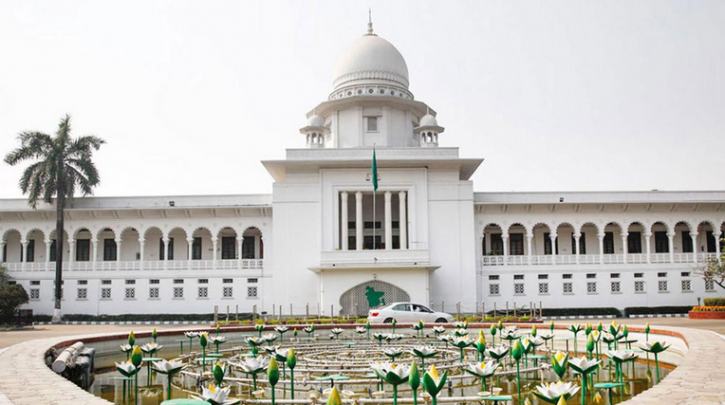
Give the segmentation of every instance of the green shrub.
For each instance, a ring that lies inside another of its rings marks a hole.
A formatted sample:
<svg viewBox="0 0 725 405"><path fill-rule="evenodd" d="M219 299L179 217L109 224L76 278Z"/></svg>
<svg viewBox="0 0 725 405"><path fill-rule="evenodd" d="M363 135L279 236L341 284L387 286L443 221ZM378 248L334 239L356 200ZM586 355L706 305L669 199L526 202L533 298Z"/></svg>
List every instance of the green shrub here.
<svg viewBox="0 0 725 405"><path fill-rule="evenodd" d="M705 298L704 301L704 305L707 306L725 306L725 297L717 297L715 298Z"/></svg>
<svg viewBox="0 0 725 405"><path fill-rule="evenodd" d="M281 322L277 319L270 319L266 322L270 325L277 325Z"/></svg>
<svg viewBox="0 0 725 405"><path fill-rule="evenodd" d="M285 325L286 324L290 324L290 325L294 324L298 324L298 319L294 318L288 318L284 320Z"/></svg>
<svg viewBox="0 0 725 405"><path fill-rule="evenodd" d="M366 324L367 322L367 318L359 318L358 320L357 318L357 323L362 324Z"/></svg>
<svg viewBox="0 0 725 405"><path fill-rule="evenodd" d="M664 314L685 314L689 312L692 308L692 306L661 306L657 307L626 307L624 313L626 318L632 315L641 315Z"/></svg>
<svg viewBox="0 0 725 405"><path fill-rule="evenodd" d="M527 322L531 320L531 317L529 316L522 316L518 318L519 323L520 322Z"/></svg>
<svg viewBox="0 0 725 405"><path fill-rule="evenodd" d="M332 323L332 319L327 318L325 319L319 319L317 323L322 324L330 324Z"/></svg>
<svg viewBox="0 0 725 405"><path fill-rule="evenodd" d="M601 315L602 316L611 315L617 317L622 317L622 312L616 308L612 307L599 307L595 308L543 308L543 316L547 317L562 316L569 316L584 317Z"/></svg>
<svg viewBox="0 0 725 405"><path fill-rule="evenodd" d="M480 317L476 316L465 316L464 318L466 322L471 323L475 323L480 322Z"/></svg>

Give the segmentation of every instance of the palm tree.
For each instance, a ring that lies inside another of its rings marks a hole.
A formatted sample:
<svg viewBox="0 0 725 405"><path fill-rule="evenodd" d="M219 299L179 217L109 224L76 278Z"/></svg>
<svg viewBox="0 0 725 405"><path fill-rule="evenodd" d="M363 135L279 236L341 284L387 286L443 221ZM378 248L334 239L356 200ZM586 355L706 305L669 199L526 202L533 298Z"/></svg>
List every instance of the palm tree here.
<svg viewBox="0 0 725 405"><path fill-rule="evenodd" d="M95 136L71 137L70 116L66 115L60 122L55 137L39 132L21 132L18 137L21 146L6 155L4 161L12 166L26 160L34 161L25 170L20 178L19 185L23 193L28 195L28 202L35 209L40 200L50 204L55 196L56 202L56 239L55 306L53 322L60 322L62 275L64 222L64 212L67 202L72 201L77 189L85 196L93 193L93 188L100 183L100 177L92 159L93 150L98 150L105 141Z"/></svg>

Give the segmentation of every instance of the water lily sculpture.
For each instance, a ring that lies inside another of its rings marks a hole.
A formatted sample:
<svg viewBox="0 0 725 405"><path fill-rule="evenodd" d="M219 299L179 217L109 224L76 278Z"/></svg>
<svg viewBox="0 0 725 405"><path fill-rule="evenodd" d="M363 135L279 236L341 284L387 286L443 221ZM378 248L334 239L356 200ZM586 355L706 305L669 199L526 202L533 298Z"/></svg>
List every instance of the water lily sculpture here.
<svg viewBox="0 0 725 405"><path fill-rule="evenodd" d="M231 405L239 403L241 401L238 399L229 399L228 397L230 393L231 387L217 388L212 384L207 388L202 386L202 391L201 395L192 395L192 398L195 399L207 402L213 405Z"/></svg>
<svg viewBox="0 0 725 405"><path fill-rule="evenodd" d="M382 341L386 339L385 338L387 334L385 333L373 333L373 338L378 341L379 345L382 345Z"/></svg>
<svg viewBox="0 0 725 405"><path fill-rule="evenodd" d="M562 351L557 351L557 353L551 357L551 362L552 368L559 378L559 381L563 381L563 377L567 371L569 359L569 354L560 352Z"/></svg>
<svg viewBox="0 0 725 405"><path fill-rule="evenodd" d="M158 334L156 329L153 329L152 333L151 335L154 342L156 342L158 337Z"/></svg>
<svg viewBox="0 0 725 405"><path fill-rule="evenodd" d="M117 371L125 377L131 377L138 372L138 370L130 360L120 363L115 363L115 364Z"/></svg>
<svg viewBox="0 0 725 405"><path fill-rule="evenodd" d="M449 343L458 348L460 352L460 361L462 364L464 357L464 349L474 344L473 340L466 336L462 337L454 337L450 338Z"/></svg>
<svg viewBox="0 0 725 405"><path fill-rule="evenodd" d="M332 387L327 400L326 405L341 405L343 404L338 390L337 387Z"/></svg>
<svg viewBox="0 0 725 405"><path fill-rule="evenodd" d="M660 380L660 376L658 362L658 354L668 349L670 345L663 342L656 341L654 342L646 342L645 345L641 346L641 349L646 352L654 354L655 359L656 377L658 383Z"/></svg>
<svg viewBox="0 0 725 405"><path fill-rule="evenodd" d="M557 404L563 397L564 403L571 397L575 395L579 391L579 387L572 382L565 382L559 381L555 383L546 383L536 387L536 389L533 394L544 401L551 404Z"/></svg>
<svg viewBox="0 0 725 405"><path fill-rule="evenodd" d="M139 346L135 346L132 352L130 361L137 371L141 365L143 361L143 355ZM134 375L134 380L135 394L134 396L135 404L138 404L138 371Z"/></svg>
<svg viewBox="0 0 725 405"><path fill-rule="evenodd" d="M262 323L258 323L256 324L255 325L255 329L258 333L258 336L261 337L262 335L262 333L265 329L266 325Z"/></svg>
<svg viewBox="0 0 725 405"><path fill-rule="evenodd" d="M615 362L616 366L616 381L623 382L622 364L627 362L634 361L638 358L637 354L631 351L627 350L612 350L607 352L607 355Z"/></svg>
<svg viewBox="0 0 725 405"><path fill-rule="evenodd" d="M553 339L556 336L552 333L546 332L547 333L542 333L538 336L546 342L547 342ZM553 349L553 342L552 344L552 351Z"/></svg>
<svg viewBox="0 0 725 405"><path fill-rule="evenodd" d="M189 353L191 353L192 346L193 340L194 338L198 338L199 337L199 333L194 331L189 331L184 333L184 334L189 340Z"/></svg>
<svg viewBox="0 0 725 405"><path fill-rule="evenodd" d="M394 317L391 322L392 330L393 335L395 333L395 329L397 324L397 321Z"/></svg>
<svg viewBox="0 0 725 405"><path fill-rule="evenodd" d="M211 343L215 345L217 355L219 352L219 345L220 345L226 342L227 338L224 336L211 336L209 339Z"/></svg>
<svg viewBox="0 0 725 405"><path fill-rule="evenodd" d="M276 340L277 338L277 336L272 333L266 333L262 335L261 338L268 343L270 343Z"/></svg>
<svg viewBox="0 0 725 405"><path fill-rule="evenodd" d="M537 329L536 325L533 325L532 328L530 335L533 337L536 337L537 335Z"/></svg>
<svg viewBox="0 0 725 405"><path fill-rule="evenodd" d="M516 373L517 383L518 395L519 401L521 398L521 391L520 368L520 361L523 355L524 349L520 341L517 341L514 345L511 351L513 358L516 363Z"/></svg>
<svg viewBox="0 0 725 405"><path fill-rule="evenodd" d="M600 358L600 342L603 335L599 330L594 330L590 335L594 342L596 346L597 356L597 360L601 359Z"/></svg>
<svg viewBox="0 0 725 405"><path fill-rule="evenodd" d="M413 405L417 405L417 391L421 383L421 377L417 365L414 361L411 365L409 373L409 379L408 381L411 388L412 393L413 397Z"/></svg>
<svg viewBox="0 0 725 405"><path fill-rule="evenodd" d="M578 356L578 348L577 337L578 333L582 331L582 326L578 324L573 324L569 325L568 330L574 334L574 344L575 356Z"/></svg>
<svg viewBox="0 0 725 405"><path fill-rule="evenodd" d="M275 386L279 380L279 371L277 361L273 356L269 362L267 370L268 381L270 385L271 399L271 404L275 405Z"/></svg>
<svg viewBox="0 0 725 405"><path fill-rule="evenodd" d="M368 340L370 340L370 333L369 331L371 327L371 325L369 321L366 321L365 328L367 330Z"/></svg>
<svg viewBox="0 0 725 405"><path fill-rule="evenodd" d="M390 358L392 360L390 361L395 361L396 358L403 354L403 351L400 349L395 347L391 347L382 350L383 354Z"/></svg>
<svg viewBox="0 0 725 405"><path fill-rule="evenodd" d="M407 382L410 374L410 367L403 365L399 365L394 363L380 362L376 362L371 365L372 370L382 379L393 386L393 404L397 405L397 389L398 385Z"/></svg>
<svg viewBox="0 0 725 405"><path fill-rule="evenodd" d="M217 361L214 367L212 372L215 383L217 387L220 387L223 381L226 371L226 365L223 365L221 362Z"/></svg>
<svg viewBox="0 0 725 405"><path fill-rule="evenodd" d="M290 329L286 326L282 325L279 325L275 327L275 331L280 335L280 342L283 342L283 335Z"/></svg>
<svg viewBox="0 0 725 405"><path fill-rule="evenodd" d="M581 381L582 393L581 397L582 399L582 405L585 405L586 399L586 395L587 379L588 375L595 371L599 367L600 361L598 360L590 360L585 357L575 358L569 360L569 367L576 371L580 373L581 377Z"/></svg>
<svg viewBox="0 0 725 405"><path fill-rule="evenodd" d="M517 327L513 326L515 327L506 327L501 330L500 331L500 335L501 339L508 340L509 342L515 340L517 340L521 338L521 336L520 332Z"/></svg>
<svg viewBox="0 0 725 405"><path fill-rule="evenodd" d="M651 330L650 328L650 324L648 323L646 323L644 330L646 336L646 340L648 343L648 340L649 334Z"/></svg>
<svg viewBox="0 0 725 405"><path fill-rule="evenodd" d="M489 363L484 362L476 363L469 364L464 370L468 373L478 377L481 381L482 390L486 392L486 384L485 379L493 377L496 371L500 364L492 361L488 362Z"/></svg>
<svg viewBox="0 0 725 405"><path fill-rule="evenodd" d="M344 333L343 332L343 329L339 328L334 328L330 330L335 339L338 339L340 334Z"/></svg>
<svg viewBox="0 0 725 405"><path fill-rule="evenodd" d="M244 358L241 363L235 363L229 362L230 365L238 368L244 373L252 376L253 384L253 390L257 390L256 378L257 374L267 369L268 363L268 357L258 356L256 357L252 357Z"/></svg>
<svg viewBox="0 0 725 405"><path fill-rule="evenodd" d="M454 330L453 334L458 337L467 336L468 334L468 333L467 329L459 328L458 328Z"/></svg>
<svg viewBox="0 0 725 405"><path fill-rule="evenodd" d="M392 341L402 340L401 339L405 336L401 334L390 333L386 333L384 337L384 338L389 345Z"/></svg>
<svg viewBox="0 0 725 405"><path fill-rule="evenodd" d="M153 369L157 372L168 376L167 381L167 400L171 398L171 384L174 374L176 374L186 367L187 365L179 361L174 360L170 361L163 359L162 360L153 362Z"/></svg>
<svg viewBox="0 0 725 405"><path fill-rule="evenodd" d="M201 332L199 335L200 346L202 347L202 375L206 370L206 349L208 342L208 333L206 332Z"/></svg>
<svg viewBox="0 0 725 405"><path fill-rule="evenodd" d="M468 326L467 321L463 320L465 321L457 321L452 324L456 329L467 329Z"/></svg>
<svg viewBox="0 0 725 405"><path fill-rule="evenodd" d="M313 336L314 336L315 328L314 323L309 326L304 328L303 327L303 331L307 333L308 335Z"/></svg>
<svg viewBox="0 0 725 405"><path fill-rule="evenodd" d="M128 360L131 352L133 350L134 346L128 344L124 344L119 346L119 350L124 353L126 354L126 360Z"/></svg>
<svg viewBox="0 0 725 405"><path fill-rule="evenodd" d="M421 364L423 369L425 369L425 359L435 357L439 352L436 348L428 346L415 346L411 349L411 353L415 356L421 358Z"/></svg>
<svg viewBox="0 0 725 405"><path fill-rule="evenodd" d="M163 348L163 345L159 345L158 343L154 342L150 342L145 344L140 347L143 353L145 353L152 357L157 352Z"/></svg>
<svg viewBox="0 0 725 405"><path fill-rule="evenodd" d="M447 378L448 372L446 371L441 375L439 375L434 364L430 370L426 372L423 376L422 382L424 390L431 396L432 405L437 405L437 396L445 385Z"/></svg>
<svg viewBox="0 0 725 405"><path fill-rule="evenodd" d="M416 331L416 335L421 338L423 337L424 324L423 320L421 320L417 323L412 325L412 329Z"/></svg>
<svg viewBox="0 0 725 405"><path fill-rule="evenodd" d="M435 336L438 337L440 334L445 333L445 327L441 326L435 326L432 328Z"/></svg>
<svg viewBox="0 0 725 405"><path fill-rule="evenodd" d="M495 348L491 348L487 349L486 353L498 363L509 353L509 347L502 345L500 346Z"/></svg>
<svg viewBox="0 0 725 405"><path fill-rule="evenodd" d="M359 335L362 336L362 335L367 333L368 331L368 329L366 327L362 326L357 326L354 331Z"/></svg>
<svg viewBox="0 0 725 405"><path fill-rule="evenodd" d="M127 341L130 346L134 346L135 344L135 336L133 331L131 331L128 336L128 337Z"/></svg>
<svg viewBox="0 0 725 405"><path fill-rule="evenodd" d="M483 361L484 359L486 347L486 342L485 337L483 333L483 330L479 330L479 334L478 338L476 342L476 348L478 355L478 361Z"/></svg>
<svg viewBox="0 0 725 405"><path fill-rule="evenodd" d="M290 348L287 354L286 363L287 367L289 367L291 376L290 375L291 399L294 399L294 369L297 362L297 358L295 353L294 348Z"/></svg>
<svg viewBox="0 0 725 405"><path fill-rule="evenodd" d="M490 333L492 336L492 344L495 344L495 335L497 334L498 330L495 324L492 324L490 328Z"/></svg>
<svg viewBox="0 0 725 405"><path fill-rule="evenodd" d="M277 350L282 346L278 345L270 345L268 346L264 346L262 349L266 352L271 355L274 355Z"/></svg>

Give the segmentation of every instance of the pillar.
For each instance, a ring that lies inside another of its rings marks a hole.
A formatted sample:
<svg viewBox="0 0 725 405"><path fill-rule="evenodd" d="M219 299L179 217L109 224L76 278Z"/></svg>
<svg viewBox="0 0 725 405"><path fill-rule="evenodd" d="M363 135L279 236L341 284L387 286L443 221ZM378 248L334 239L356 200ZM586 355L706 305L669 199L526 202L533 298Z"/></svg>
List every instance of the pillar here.
<svg viewBox="0 0 725 405"><path fill-rule="evenodd" d="M692 240L693 250L693 263L698 263L698 261L697 257L699 249L698 250L697 239L698 233L691 233L690 235ZM674 249L670 248L670 252Z"/></svg>
<svg viewBox="0 0 725 405"><path fill-rule="evenodd" d="M721 235L722 234L718 233L717 234L713 232L713 237L715 238L715 242L717 258L719 263L721 262L721 254L720 241Z"/></svg>
<svg viewBox="0 0 725 405"><path fill-rule="evenodd" d="M392 194L390 191L386 191L385 194L385 250L392 250L392 203L391 205L392 198Z"/></svg>
<svg viewBox="0 0 725 405"><path fill-rule="evenodd" d="M622 232L621 236L623 248L623 262L625 265L628 261L627 254L628 256L628 232Z"/></svg>
<svg viewBox="0 0 725 405"><path fill-rule="evenodd" d="M356 250L362 250L364 241L363 234L364 223L363 220L363 193L359 191L355 193L356 197L356 220L355 224L356 236Z"/></svg>
<svg viewBox="0 0 725 405"><path fill-rule="evenodd" d="M349 220L348 211L348 192L344 191L341 194L341 218L340 222L341 232L341 239L340 248L344 251L348 250L348 231L349 233L348 224L348 218Z"/></svg>
<svg viewBox="0 0 725 405"><path fill-rule="evenodd" d="M192 268L193 248L193 241L194 241L193 237L189 237L191 238L187 238L188 248L188 269Z"/></svg>
<svg viewBox="0 0 725 405"><path fill-rule="evenodd" d="M576 264L580 264L580 241L581 233L574 233L573 236L575 243L575 262Z"/></svg>
<svg viewBox="0 0 725 405"><path fill-rule="evenodd" d="M647 258L647 263L650 264L651 262L651 240L652 234L648 232L649 233L645 233L646 251Z"/></svg>
<svg viewBox="0 0 725 405"><path fill-rule="evenodd" d="M71 270L73 266L75 249L74 248L75 240L73 239L69 239L69 249L68 260L69 266L68 270ZM57 258L55 259L59 259L61 258ZM62 267L62 262L61 265Z"/></svg>
<svg viewBox="0 0 725 405"><path fill-rule="evenodd" d="M242 255L242 250L244 237L238 237L236 238L237 244L237 253L238 267L240 270L243 268Z"/></svg>
<svg viewBox="0 0 725 405"><path fill-rule="evenodd" d="M400 249L403 250L407 249L407 216L406 193L404 190L399 193L399 229Z"/></svg>
<svg viewBox="0 0 725 405"><path fill-rule="evenodd" d="M532 248L533 234L528 234L526 235L527 243L527 259L528 265L532 265Z"/></svg>
<svg viewBox="0 0 725 405"><path fill-rule="evenodd" d="M212 249L213 253L212 260L212 267L215 271L216 270L217 252L217 243L218 239L219 238L216 237L212 238Z"/></svg>
<svg viewBox="0 0 725 405"><path fill-rule="evenodd" d="M668 241L668 248L670 263L674 263L674 236L675 236L674 232L672 233L667 233ZM695 250L693 245L693 247L693 253Z"/></svg>
<svg viewBox="0 0 725 405"><path fill-rule="evenodd" d="M604 264L604 244L603 242L605 237L605 233L599 233L598 236L599 248L600 264Z"/></svg>
<svg viewBox="0 0 725 405"><path fill-rule="evenodd" d="M502 233L501 239L502 237L503 251L503 264L506 266L508 263L508 253L509 247L508 243L509 237L508 232L506 233Z"/></svg>
<svg viewBox="0 0 725 405"><path fill-rule="evenodd" d="M45 245L45 270L48 271L49 269L51 246L52 241L50 239L46 239L45 241L44 239ZM2 248L2 244L0 244L0 252L2 252L3 246ZM2 261L1 257L0 259L0 263Z"/></svg>
<svg viewBox="0 0 725 405"><path fill-rule="evenodd" d="M168 269L169 248L169 246L170 238L166 237L165 237L161 240L164 244L163 250L164 252L164 262L163 266L164 270Z"/></svg>
<svg viewBox="0 0 725 405"><path fill-rule="evenodd" d="M553 231L555 232L549 234L550 239L552 256L552 265L556 265L556 255L557 257L556 246L557 230Z"/></svg>
<svg viewBox="0 0 725 405"><path fill-rule="evenodd" d="M121 252L122 245L122 241L120 238L115 240L116 244L116 256L117 254L116 263L116 270L120 270Z"/></svg>
<svg viewBox="0 0 725 405"><path fill-rule="evenodd" d="M27 242L25 239L21 239L20 242L21 251L20 254L20 263L23 263L27 261L26 255L27 253L25 250ZM24 265L21 264L21 268L24 268Z"/></svg>
<svg viewBox="0 0 725 405"><path fill-rule="evenodd" d="M98 239L96 238L92 238L94 239L91 239L92 248L92 252L93 258L92 256L92 261L94 264L92 265L94 270L97 270L95 263L97 262L98 250Z"/></svg>
<svg viewBox="0 0 725 405"><path fill-rule="evenodd" d="M144 258L145 244L145 240L144 238L140 238L139 240L140 250L140 260L139 258L140 264L140 270L144 270Z"/></svg>

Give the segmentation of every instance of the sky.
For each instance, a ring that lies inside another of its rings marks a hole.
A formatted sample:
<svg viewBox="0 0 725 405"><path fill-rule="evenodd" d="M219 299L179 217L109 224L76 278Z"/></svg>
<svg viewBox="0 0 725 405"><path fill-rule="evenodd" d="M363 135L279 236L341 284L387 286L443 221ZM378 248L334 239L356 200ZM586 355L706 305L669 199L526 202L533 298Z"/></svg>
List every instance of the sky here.
<svg viewBox="0 0 725 405"><path fill-rule="evenodd" d="M439 124L447 128L440 138L441 146L459 146L461 156L486 159L473 177L475 191L701 190L725 189L725 1L708 1L410 1L18 1L0 0L0 153L5 154L18 146L17 134L28 129L54 134L61 117L71 113L74 135L97 135L108 141L94 157L102 178L96 196L236 194L271 193L272 180L259 160L284 159L284 149L304 147L305 114L330 95L335 61L348 44L365 33L369 7L377 34L393 43L407 60L412 93L437 111ZM0 162L0 198L23 198L17 184L24 165L14 168Z"/></svg>

